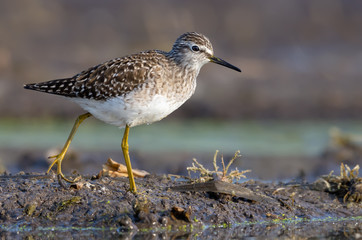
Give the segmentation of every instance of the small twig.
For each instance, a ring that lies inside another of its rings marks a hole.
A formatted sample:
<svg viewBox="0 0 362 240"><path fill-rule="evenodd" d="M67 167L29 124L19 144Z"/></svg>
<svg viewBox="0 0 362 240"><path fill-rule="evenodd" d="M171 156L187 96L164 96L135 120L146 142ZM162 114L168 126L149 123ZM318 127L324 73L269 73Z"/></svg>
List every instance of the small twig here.
<svg viewBox="0 0 362 240"><path fill-rule="evenodd" d="M218 179L222 178L221 179L221 181L231 182L235 179L239 180L241 178L246 178L245 173L250 172L252 171L250 170L245 170L240 172L237 168L228 174L229 169L232 164L237 158L241 157L240 152L241 151L236 151L232 159L228 162L227 166L225 166L225 162L224 161L223 156L221 156L222 172L218 171L217 160L218 150L216 150L213 160L214 171L211 171L207 169L194 158L193 162L191 167L186 167L189 172L189 177L190 175L190 171L196 172L200 172L200 176L199 181L204 182L209 181L217 178Z"/></svg>
<svg viewBox="0 0 362 240"><path fill-rule="evenodd" d="M215 172L219 171L218 170L217 161L217 157L219 150L216 150L215 155L214 153L213 164Z"/></svg>
<svg viewBox="0 0 362 240"><path fill-rule="evenodd" d="M239 150L235 152L234 156L229 162L226 168L226 173L231 165L235 160L236 159L240 157L241 157L240 152Z"/></svg>
<svg viewBox="0 0 362 240"><path fill-rule="evenodd" d="M222 173L222 177L225 178L227 174L227 169L225 167L223 156L222 154L221 156L221 160L223 172Z"/></svg>
<svg viewBox="0 0 362 240"><path fill-rule="evenodd" d="M358 178L359 174L359 165L357 165L351 170L350 175L352 178Z"/></svg>

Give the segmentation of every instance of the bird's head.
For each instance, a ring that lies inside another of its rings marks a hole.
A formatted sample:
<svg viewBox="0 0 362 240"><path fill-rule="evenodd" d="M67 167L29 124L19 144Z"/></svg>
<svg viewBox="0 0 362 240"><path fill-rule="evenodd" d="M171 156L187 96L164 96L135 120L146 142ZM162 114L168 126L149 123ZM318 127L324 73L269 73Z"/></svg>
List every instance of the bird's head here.
<svg viewBox="0 0 362 240"><path fill-rule="evenodd" d="M189 32L183 34L176 40L170 53L174 55L176 61L183 65L188 65L193 66L199 69L206 63L211 62L230 68L239 72L241 72L241 70L233 65L219 58L214 56L213 49L212 45L209 39L205 36L201 34L194 32Z"/></svg>

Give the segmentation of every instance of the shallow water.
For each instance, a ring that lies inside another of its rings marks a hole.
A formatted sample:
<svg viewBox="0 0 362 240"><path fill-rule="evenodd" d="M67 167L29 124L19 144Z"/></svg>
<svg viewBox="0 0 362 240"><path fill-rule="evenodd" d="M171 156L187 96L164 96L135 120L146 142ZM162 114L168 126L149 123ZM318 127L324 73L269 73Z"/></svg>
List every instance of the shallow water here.
<svg viewBox="0 0 362 240"><path fill-rule="evenodd" d="M204 152L212 153L217 149L225 153L233 153L238 150L251 156L313 156L321 153L328 143L330 128L336 126L349 133L362 134L362 123L357 121L254 121L226 122L199 120L169 121L166 120L149 125L139 126L131 129L129 143L133 150L141 152L157 153L162 152L185 151L197 153ZM73 125L72 121L33 120L29 121L0 120L0 150L5 148L18 149L45 149L63 145ZM124 130L103 123L93 119L89 119L81 125L72 143L71 148L94 150L110 150L119 149Z"/></svg>
<svg viewBox="0 0 362 240"><path fill-rule="evenodd" d="M205 226L201 229L186 225L182 226L175 230L165 229L141 229L137 231L124 231L119 228L97 228L91 227L87 228L59 226L49 227L40 227L35 228L20 224L13 225L11 228L5 228L0 226L0 237L16 239L21 239L25 238L30 239L46 238L59 239L69 238L80 239L109 239L113 238L130 239L224 239L263 239L267 238L290 239L297 239L301 238L306 239L358 239L362 238L362 217L338 218L328 218L310 219L310 220L298 218L289 220L279 221L249 222L226 225Z"/></svg>

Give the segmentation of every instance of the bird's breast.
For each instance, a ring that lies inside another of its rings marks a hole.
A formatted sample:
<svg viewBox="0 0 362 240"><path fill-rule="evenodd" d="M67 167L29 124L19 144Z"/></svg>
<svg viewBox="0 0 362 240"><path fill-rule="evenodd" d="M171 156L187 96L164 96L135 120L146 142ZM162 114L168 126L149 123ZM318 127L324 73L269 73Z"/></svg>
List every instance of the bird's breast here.
<svg viewBox="0 0 362 240"><path fill-rule="evenodd" d="M191 97L195 90L196 86L196 80L194 76L188 75L183 78L168 78L165 82L165 77L161 80L154 79L125 95L109 98L106 100L97 100L76 98L72 100L76 102L83 108L97 118L107 123L121 127L126 125L133 126L150 123L161 120L177 109L186 101Z"/></svg>

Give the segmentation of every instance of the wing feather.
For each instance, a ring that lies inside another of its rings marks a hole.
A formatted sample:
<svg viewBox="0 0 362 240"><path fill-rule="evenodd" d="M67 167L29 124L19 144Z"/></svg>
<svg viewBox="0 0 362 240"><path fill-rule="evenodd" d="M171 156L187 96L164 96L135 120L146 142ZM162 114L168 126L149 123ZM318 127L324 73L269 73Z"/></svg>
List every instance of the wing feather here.
<svg viewBox="0 0 362 240"><path fill-rule="evenodd" d="M24 86L24 88L69 97L83 98L99 100L105 100L109 98L125 95L137 88L141 88L145 84L151 80L161 77L162 73L163 65L167 64L167 60L165 55L163 52L154 50L155 51L147 51L121 58L117 58L103 63L90 68L70 78L58 79L40 83L32 84L28 84Z"/></svg>

